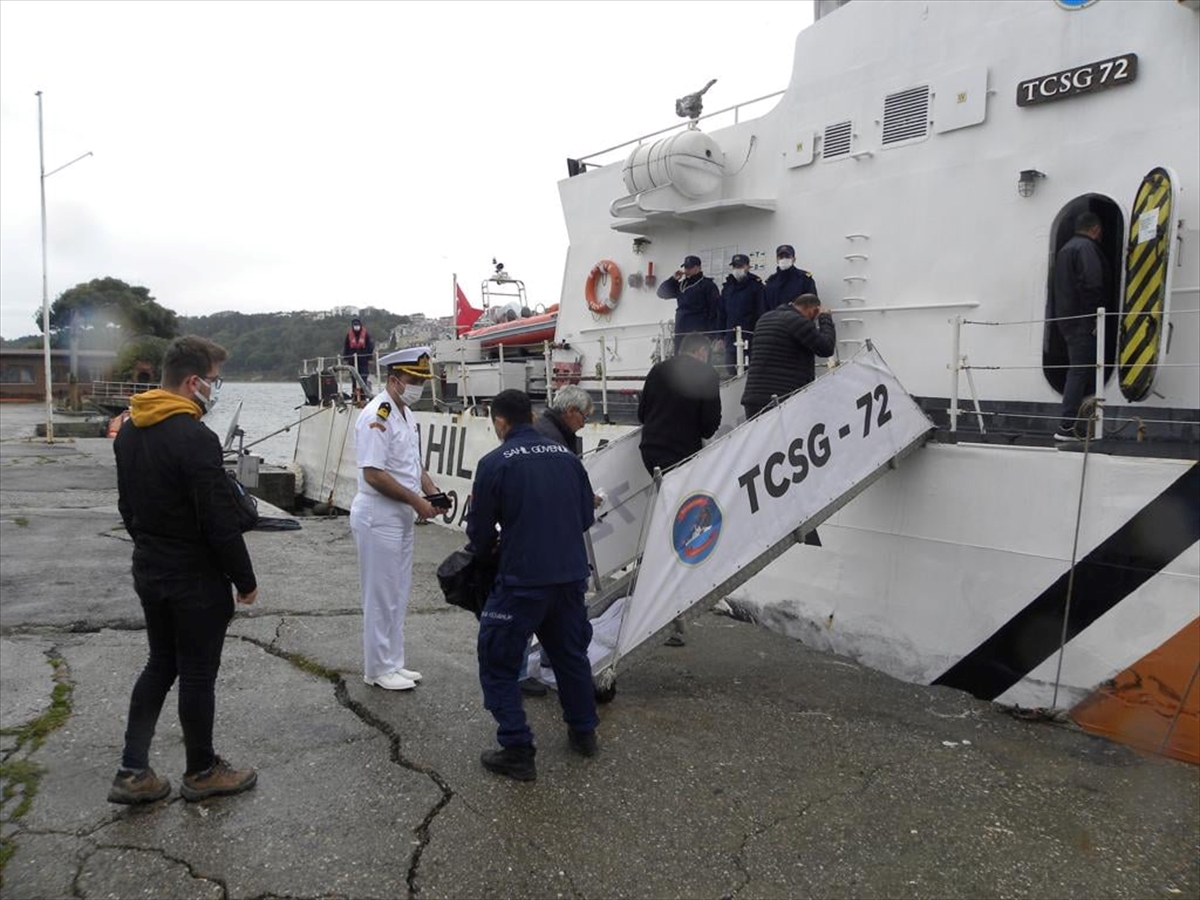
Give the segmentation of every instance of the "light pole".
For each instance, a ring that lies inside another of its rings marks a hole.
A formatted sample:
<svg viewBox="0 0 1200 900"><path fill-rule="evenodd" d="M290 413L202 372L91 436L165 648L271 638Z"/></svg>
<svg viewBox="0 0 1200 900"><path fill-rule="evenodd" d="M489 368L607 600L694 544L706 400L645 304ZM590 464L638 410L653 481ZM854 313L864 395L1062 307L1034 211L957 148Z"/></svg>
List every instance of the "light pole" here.
<svg viewBox="0 0 1200 900"><path fill-rule="evenodd" d="M46 443L53 443L53 423L52 368L51 361L47 261L47 235L45 185L46 178L89 156L94 154L90 151L47 173L44 167L44 145L42 119L42 92L37 90L38 106L39 153L41 211L42 290L43 312L46 418Z"/></svg>

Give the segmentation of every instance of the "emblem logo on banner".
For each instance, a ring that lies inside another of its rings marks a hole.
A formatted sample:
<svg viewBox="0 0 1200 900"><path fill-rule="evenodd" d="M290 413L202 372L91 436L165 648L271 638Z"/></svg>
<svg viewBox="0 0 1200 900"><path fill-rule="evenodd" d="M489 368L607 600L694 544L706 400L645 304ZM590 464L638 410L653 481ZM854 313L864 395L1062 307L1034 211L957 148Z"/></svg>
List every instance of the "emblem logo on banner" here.
<svg viewBox="0 0 1200 900"><path fill-rule="evenodd" d="M720 537L723 518L721 510L715 498L708 493L696 493L687 497L681 504L675 515L672 533L672 541L675 552L680 561L687 565L697 565L705 561L715 549Z"/></svg>

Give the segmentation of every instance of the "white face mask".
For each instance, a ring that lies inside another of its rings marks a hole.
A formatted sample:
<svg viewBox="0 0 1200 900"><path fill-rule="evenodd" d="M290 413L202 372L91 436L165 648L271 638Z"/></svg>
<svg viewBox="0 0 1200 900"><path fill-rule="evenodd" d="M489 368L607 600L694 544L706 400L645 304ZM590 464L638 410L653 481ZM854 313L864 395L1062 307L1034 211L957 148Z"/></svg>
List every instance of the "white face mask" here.
<svg viewBox="0 0 1200 900"><path fill-rule="evenodd" d="M747 269L734 269L732 272L734 278L740 281L744 279L747 275Z"/></svg>
<svg viewBox="0 0 1200 900"><path fill-rule="evenodd" d="M407 406L413 406L422 399L425 390L426 382L420 382L422 383L405 385L402 395L402 399Z"/></svg>
<svg viewBox="0 0 1200 900"><path fill-rule="evenodd" d="M790 269L793 265L793 260L789 258L782 258L777 261L779 269L784 270Z"/></svg>
<svg viewBox="0 0 1200 900"><path fill-rule="evenodd" d="M203 415L210 413L215 406L218 400L220 389L220 379L216 379L217 383L215 385L210 383L204 379L198 377L198 379L209 391L208 397L196 392L194 396L194 401L201 407Z"/></svg>

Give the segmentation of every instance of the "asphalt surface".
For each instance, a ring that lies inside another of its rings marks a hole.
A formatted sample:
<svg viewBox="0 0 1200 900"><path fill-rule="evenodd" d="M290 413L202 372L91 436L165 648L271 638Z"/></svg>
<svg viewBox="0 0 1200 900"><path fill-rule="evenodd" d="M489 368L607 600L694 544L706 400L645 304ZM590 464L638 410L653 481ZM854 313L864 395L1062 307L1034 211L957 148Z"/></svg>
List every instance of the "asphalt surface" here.
<svg viewBox="0 0 1200 900"><path fill-rule="evenodd" d="M216 749L235 763L259 769L255 791L190 805L177 796L145 808L114 807L104 800L119 759L129 690L145 658L145 636L128 572L131 547L117 516L111 445L103 439L56 444L27 440L40 407L0 407L0 755L3 759L3 898L534 897L1200 897L1200 770L1182 763L1148 757L1062 725L1024 722L956 691L907 684L729 617L709 613L691 624L686 648L662 648L620 675L616 701L601 708L600 756L586 760L569 752L555 696L525 701L538 741L538 782L512 783L482 771L477 756L493 745L494 725L480 702L472 617L443 603L432 573L462 538L435 526L419 529L406 654L426 678L414 692L388 693L362 684L357 567L346 519L302 519L302 530L249 535L260 584L259 602L232 623L217 689ZM152 753L154 767L178 785L185 757L172 699L168 697ZM38 744L24 724L44 722L56 684L71 713Z"/></svg>

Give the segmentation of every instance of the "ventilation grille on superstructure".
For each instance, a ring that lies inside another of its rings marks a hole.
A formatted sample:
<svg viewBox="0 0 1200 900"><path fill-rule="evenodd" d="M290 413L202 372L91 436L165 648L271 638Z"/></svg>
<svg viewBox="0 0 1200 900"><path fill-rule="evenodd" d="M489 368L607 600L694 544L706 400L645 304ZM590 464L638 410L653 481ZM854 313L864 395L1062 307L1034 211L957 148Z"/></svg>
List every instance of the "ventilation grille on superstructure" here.
<svg viewBox="0 0 1200 900"><path fill-rule="evenodd" d="M822 146L822 155L824 159L840 157L849 155L851 149L852 133L852 121L846 121L829 125L825 129Z"/></svg>
<svg viewBox="0 0 1200 900"><path fill-rule="evenodd" d="M928 124L930 93L929 86L925 85L891 94L885 98L882 142L883 146L924 137L928 134Z"/></svg>

